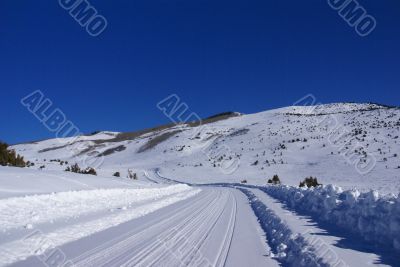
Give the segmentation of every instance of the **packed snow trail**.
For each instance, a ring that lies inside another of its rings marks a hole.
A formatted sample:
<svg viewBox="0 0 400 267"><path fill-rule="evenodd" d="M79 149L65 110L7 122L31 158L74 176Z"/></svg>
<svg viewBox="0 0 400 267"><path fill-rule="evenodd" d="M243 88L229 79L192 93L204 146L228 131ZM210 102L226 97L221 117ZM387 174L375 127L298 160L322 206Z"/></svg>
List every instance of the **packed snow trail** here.
<svg viewBox="0 0 400 267"><path fill-rule="evenodd" d="M70 243L58 247L75 266L279 266L275 260L268 256L268 250L263 233L248 203L247 197L238 190L226 188L202 188L201 192L186 200L178 202L147 215ZM40 266L39 258L31 257L26 260L18 263L13 266Z"/></svg>

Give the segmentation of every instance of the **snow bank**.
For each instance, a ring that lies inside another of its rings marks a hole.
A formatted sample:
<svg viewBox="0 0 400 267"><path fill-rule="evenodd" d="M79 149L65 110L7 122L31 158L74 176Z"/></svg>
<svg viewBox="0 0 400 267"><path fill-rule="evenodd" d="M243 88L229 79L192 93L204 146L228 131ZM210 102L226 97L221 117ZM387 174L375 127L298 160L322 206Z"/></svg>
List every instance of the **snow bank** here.
<svg viewBox="0 0 400 267"><path fill-rule="evenodd" d="M277 199L286 203L289 207L312 214L321 220L328 222L355 234L359 235L369 242L376 243L394 250L400 251L400 201L399 196L379 196L378 191L372 191L365 193L361 193L356 190L350 190L344 191L339 187L328 185L309 189L289 186L272 186L260 187L260 189Z"/></svg>
<svg viewBox="0 0 400 267"><path fill-rule="evenodd" d="M33 255L43 255L48 252L67 243L86 237L145 215L167 206L189 198L199 193L201 189L194 189L185 185L175 185L162 188L144 189L116 189L81 191L60 193L49 195L39 195L22 198L5 199L0 201L0 224L2 228L0 234L0 266L4 266L24 260ZM103 213L98 216L81 216L98 211L103 208ZM66 224L55 220L70 218L75 218ZM17 227L25 224L25 229L17 229L17 235L13 234L16 230L11 228ZM46 225L37 225L44 222L51 223L51 228ZM15 218L11 216L13 209Z"/></svg>
<svg viewBox="0 0 400 267"><path fill-rule="evenodd" d="M55 192L77 191L84 190L125 188L126 189L150 188L156 186L147 182L138 180L133 181L129 179L110 176L106 176L98 175L99 176L78 174L70 172L52 170L54 171L45 170L41 171L34 169L24 168L6 167L0 166L0 200L3 199L15 197L22 197L27 195L42 194L49 194Z"/></svg>
<svg viewBox="0 0 400 267"><path fill-rule="evenodd" d="M250 191L240 187L236 188L240 190L247 196L260 224L267 236L267 240L274 254L275 258L287 266L301 266L314 267L327 266L316 254L313 247L304 239L304 237L298 234L294 234L288 226L270 209Z"/></svg>
<svg viewBox="0 0 400 267"><path fill-rule="evenodd" d="M186 192L193 190L192 188L186 185L174 185L169 187L138 189L108 189L88 190L64 192L49 194L10 198L0 200L0 223L2 232L10 229L28 227L46 222L77 217L83 215L97 212L105 210L126 209L139 204L154 201L174 194Z"/></svg>

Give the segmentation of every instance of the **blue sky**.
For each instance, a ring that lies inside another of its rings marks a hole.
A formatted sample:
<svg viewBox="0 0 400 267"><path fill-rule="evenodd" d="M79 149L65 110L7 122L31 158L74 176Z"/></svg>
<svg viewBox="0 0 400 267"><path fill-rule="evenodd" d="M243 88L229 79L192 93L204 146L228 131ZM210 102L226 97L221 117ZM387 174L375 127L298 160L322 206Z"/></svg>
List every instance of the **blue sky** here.
<svg viewBox="0 0 400 267"><path fill-rule="evenodd" d="M400 1L358 1L377 22L377 27L368 37L361 37L324 0L292 1L251 0L245 1L206 0L188 1L165 0L127 1L89 1L109 23L102 35L92 37L55 1L1 0L0 5L0 86L2 97L0 111L5 121L0 127L0 139L12 143L53 137L55 133L50 132L20 104L20 99L34 90L41 90L83 133L98 130L130 131L168 122L167 118L157 109L156 103L174 92L195 112L203 117L225 111L249 113L290 105L303 96L310 93L323 103L348 101L363 102L376 102L392 105L400 105L400 66Z"/></svg>

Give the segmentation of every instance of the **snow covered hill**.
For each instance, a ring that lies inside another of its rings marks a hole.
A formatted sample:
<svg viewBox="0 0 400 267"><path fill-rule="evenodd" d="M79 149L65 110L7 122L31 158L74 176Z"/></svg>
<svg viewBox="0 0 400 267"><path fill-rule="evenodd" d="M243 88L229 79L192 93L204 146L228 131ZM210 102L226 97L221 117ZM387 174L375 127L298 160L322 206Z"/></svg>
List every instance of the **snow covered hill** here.
<svg viewBox="0 0 400 267"><path fill-rule="evenodd" d="M66 166L53 160L68 161L69 165L76 162L81 166L95 166L98 173L108 176L118 171L125 177L128 169L139 171L160 168L162 173L179 181L196 183L237 182L245 180L252 184L263 184L275 174L279 175L284 184L297 185L307 176L316 176L319 182L325 184L333 183L348 189L355 187L362 191L376 189L383 193L398 193L400 188L400 139L400 109L374 104L337 103L317 106L294 106L248 115L233 114L202 123L172 124L144 131L129 133L101 132L91 136L81 136L77 138L54 139L12 146L16 151L35 164L32 168L44 166L46 170L64 170Z"/></svg>
<svg viewBox="0 0 400 267"><path fill-rule="evenodd" d="M236 113L225 113L197 122L171 124L136 132L100 132L89 135L19 144L11 147L30 161L29 168L0 167L0 266L238 266L297 266L311 267L340 266L400 266L398 257L400 250L400 176L399 145L400 109L374 104L339 103L309 107L289 107L248 115ZM64 171L76 163L82 168L91 167L96 169L97 175L81 174ZM299 187L299 182L310 176L317 177L322 186L314 188ZM279 175L282 185L267 185L267 180L275 174ZM135 172L138 179L130 179Z"/></svg>

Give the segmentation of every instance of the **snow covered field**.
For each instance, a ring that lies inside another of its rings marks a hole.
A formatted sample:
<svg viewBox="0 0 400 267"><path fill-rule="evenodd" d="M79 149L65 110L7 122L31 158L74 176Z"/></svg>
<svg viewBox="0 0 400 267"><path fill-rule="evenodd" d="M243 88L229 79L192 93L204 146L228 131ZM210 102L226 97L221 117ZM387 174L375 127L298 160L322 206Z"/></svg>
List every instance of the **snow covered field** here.
<svg viewBox="0 0 400 267"><path fill-rule="evenodd" d="M27 169L0 167L0 266L292 266L400 266L400 178L399 143L400 109L370 104L333 104L313 107L290 107L249 115L237 115L199 126L187 124L164 127L138 133L101 132L94 135L76 138L58 139L15 145L13 149L35 164ZM85 168L100 159L102 164L96 166L97 176L64 172L65 168L75 163ZM300 180L315 175L324 186L308 189L298 187ZM277 173L284 185L266 185L267 180ZM127 179L128 172L138 173L138 180ZM112 176L119 171L122 177Z"/></svg>

